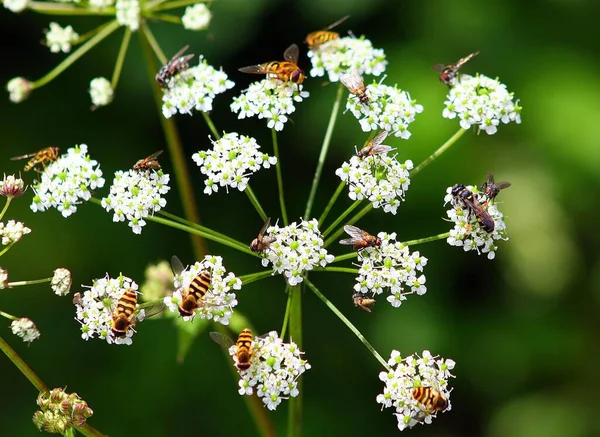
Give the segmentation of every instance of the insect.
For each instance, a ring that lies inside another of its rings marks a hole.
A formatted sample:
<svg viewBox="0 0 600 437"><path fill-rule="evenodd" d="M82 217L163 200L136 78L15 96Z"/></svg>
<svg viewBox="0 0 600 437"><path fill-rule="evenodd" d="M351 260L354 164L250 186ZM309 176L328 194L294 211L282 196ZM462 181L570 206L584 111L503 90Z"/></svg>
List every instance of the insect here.
<svg viewBox="0 0 600 437"><path fill-rule="evenodd" d="M251 251L256 252L262 252L269 248L270 245L275 241L276 241L276 237L272 236L266 236L265 234L270 225L270 217L268 217L260 230L258 235L251 243L249 247Z"/></svg>
<svg viewBox="0 0 600 437"><path fill-rule="evenodd" d="M54 147L50 146L40 150L37 152L25 155L10 158L13 160L18 160L30 158L24 168L25 171L28 171L35 167L37 164L41 164L44 168L47 163L53 162L57 160L60 149L58 147ZM36 172L40 170L36 168Z"/></svg>
<svg viewBox="0 0 600 437"><path fill-rule="evenodd" d="M362 293L353 293L352 298L354 305L367 312L372 313L372 312L371 308L375 305L376 301L374 298L365 297Z"/></svg>
<svg viewBox="0 0 600 437"><path fill-rule="evenodd" d="M177 74L189 68L189 61L195 56L194 54L182 55L188 50L189 46L188 44L178 52L163 66L159 70L155 77L156 82L163 88L167 85L168 80Z"/></svg>
<svg viewBox="0 0 600 437"><path fill-rule="evenodd" d="M306 37L304 42L308 45L308 48L312 50L318 48L322 44L331 40L339 38L339 34L336 32L332 32L331 30L349 18L349 15L347 15L325 28L325 29L309 33Z"/></svg>
<svg viewBox="0 0 600 437"><path fill-rule="evenodd" d="M81 294L81 293L78 292L74 294L73 299L72 301L74 305L80 305L80 307L83 303L83 298Z"/></svg>
<svg viewBox="0 0 600 437"><path fill-rule="evenodd" d="M292 44L285 50L284 55L285 61L274 61L240 68L239 71L246 73L257 74L265 74L276 78L286 82L290 81L299 84L303 82L305 78L304 72L297 64L299 56L299 48L296 44Z"/></svg>
<svg viewBox="0 0 600 437"><path fill-rule="evenodd" d="M366 88L363 81L362 77L357 70L352 70L347 74L340 76L340 81L348 90L351 94L355 95L362 104L367 105L369 104L369 99L366 93Z"/></svg>
<svg viewBox="0 0 600 437"><path fill-rule="evenodd" d="M145 158L138 160L134 166L133 165L133 170L148 170L152 169L157 170L161 169L161 166L157 159L158 156L163 153L163 150L160 150Z"/></svg>
<svg viewBox="0 0 600 437"><path fill-rule="evenodd" d="M342 240L338 243L345 245L352 245L353 249L359 252L369 247L379 247L382 243L380 238L372 235L365 231L364 231L357 227L350 225L345 225L344 228L345 232L351 236L351 238Z"/></svg>
<svg viewBox="0 0 600 437"><path fill-rule="evenodd" d="M481 190L485 195L487 199L486 203L494 199L499 194L500 190L510 187L511 183L506 181L495 183L493 174L490 172L488 172L487 177L487 181L481 186Z"/></svg>
<svg viewBox="0 0 600 437"><path fill-rule="evenodd" d="M453 186L451 193L454 197L462 202L469 210L469 214L472 212L476 217L482 229L489 233L493 232L495 227L495 223L492 217L479 202L478 198L462 184L457 184Z"/></svg>
<svg viewBox="0 0 600 437"><path fill-rule="evenodd" d="M164 302L157 302L149 303L147 307L140 306L139 311L137 308L137 293L134 289L128 288L119 300L115 309L112 314L111 332L114 337L124 337L127 333L136 323L144 318L152 317L162 311L165 307ZM140 310L144 309L143 314Z"/></svg>
<svg viewBox="0 0 600 437"><path fill-rule="evenodd" d="M236 342L237 349L236 356L236 366L240 371L247 370L250 366L250 361L253 353L252 346L253 339L252 330L246 328L241 331ZM215 332L211 332L210 337L217 343L226 349L228 349L233 345L233 341L228 336Z"/></svg>
<svg viewBox="0 0 600 437"><path fill-rule="evenodd" d="M178 309L181 316L184 317L191 317L194 313L194 311L202 305L202 299L209 289L211 282L211 275L209 271L205 270L194 277L187 288L187 289L182 292L182 299ZM172 270L176 276L180 274L184 271L184 267L178 257L174 255L171 259Z"/></svg>
<svg viewBox="0 0 600 437"><path fill-rule="evenodd" d="M391 150L392 150L392 147L385 145L380 144L387 138L388 132L384 130L376 135L373 139L369 141L367 145L357 152L357 156L362 159L368 156L372 156L380 154L385 154Z"/></svg>
<svg viewBox="0 0 600 437"><path fill-rule="evenodd" d="M412 394L415 400L425 407L425 413L431 414L445 410L448 406L448 401L444 395L430 387L422 387L422 386L414 389Z"/></svg>
<svg viewBox="0 0 600 437"><path fill-rule="evenodd" d="M458 74L458 70L467 62L480 53L479 51L472 53L465 57L460 59L455 64L451 65L444 66L443 64L437 64L433 66L434 70L440 73L439 79L443 83L449 87L452 87Z"/></svg>

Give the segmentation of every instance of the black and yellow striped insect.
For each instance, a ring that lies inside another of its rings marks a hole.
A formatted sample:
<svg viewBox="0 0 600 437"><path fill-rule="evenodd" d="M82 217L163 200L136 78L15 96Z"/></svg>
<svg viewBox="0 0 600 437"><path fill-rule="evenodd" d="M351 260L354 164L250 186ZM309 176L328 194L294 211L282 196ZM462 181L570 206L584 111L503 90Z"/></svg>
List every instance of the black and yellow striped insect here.
<svg viewBox="0 0 600 437"><path fill-rule="evenodd" d="M138 293L133 289L129 287L124 293L117 303L116 307L112 314L111 331L113 337L124 337L130 329L134 327L137 322L155 315L161 312L165 307L164 302L154 302L146 304L146 306L142 305L138 308L137 301L137 297Z"/></svg>
<svg viewBox="0 0 600 437"><path fill-rule="evenodd" d="M210 287L212 278L211 274L208 270L204 270L194 277L187 288L182 293L182 299L178 309L181 316L184 317L191 317L194 313L194 311L202 306L204 296L208 291ZM184 267L178 257L174 255L171 259L171 266L174 274L179 275L184 271Z"/></svg>
<svg viewBox="0 0 600 437"><path fill-rule="evenodd" d="M240 333L236 342L237 349L236 356L235 354L237 368L241 371L247 370L250 366L250 361L254 351L252 347L253 339L252 331L246 327ZM226 335L216 332L211 332L210 335L213 340L227 350L235 343Z"/></svg>
<svg viewBox="0 0 600 437"><path fill-rule="evenodd" d="M285 50L284 55L285 61L272 61L260 64L239 68L239 71L252 74L264 74L271 77L274 77L285 82L289 81L300 84L304 81L305 77L304 71L297 65L299 56L299 47L295 44L293 44Z"/></svg>
<svg viewBox="0 0 600 437"><path fill-rule="evenodd" d="M348 14L330 25L324 29L317 31L312 32L307 35L304 42L307 44L309 49L312 50L318 48L322 44L329 41L339 38L339 33L330 31L334 28L349 18Z"/></svg>
<svg viewBox="0 0 600 437"><path fill-rule="evenodd" d="M13 157L12 156L11 160L18 160L30 158L24 168L24 171L28 171L35 167L36 165L41 164L44 168L48 162L49 163L56 161L58 157L60 149L57 147L50 146L42 149L37 152L25 155ZM37 172L40 170L36 168Z"/></svg>

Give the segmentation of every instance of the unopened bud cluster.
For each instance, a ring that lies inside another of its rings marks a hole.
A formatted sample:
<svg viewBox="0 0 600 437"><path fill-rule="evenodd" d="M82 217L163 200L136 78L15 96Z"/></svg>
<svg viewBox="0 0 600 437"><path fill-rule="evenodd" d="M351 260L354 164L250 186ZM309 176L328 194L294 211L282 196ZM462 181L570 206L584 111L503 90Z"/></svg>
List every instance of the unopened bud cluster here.
<svg viewBox="0 0 600 437"><path fill-rule="evenodd" d="M67 394L64 389L56 388L48 392L42 393L38 396L37 403L40 408L33 416L33 421L36 427L41 431L63 434L71 427L80 427L84 425L87 419L93 415L93 410L75 393Z"/></svg>

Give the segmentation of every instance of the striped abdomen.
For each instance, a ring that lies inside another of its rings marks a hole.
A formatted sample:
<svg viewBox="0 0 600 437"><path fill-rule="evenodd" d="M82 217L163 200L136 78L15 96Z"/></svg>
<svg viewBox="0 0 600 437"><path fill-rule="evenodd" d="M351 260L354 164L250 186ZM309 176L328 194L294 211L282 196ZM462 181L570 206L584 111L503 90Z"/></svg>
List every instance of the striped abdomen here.
<svg viewBox="0 0 600 437"><path fill-rule="evenodd" d="M182 300L179 309L180 315L184 317L189 317L193 315L194 311L198 308L203 297L207 292L210 286L211 280L211 274L207 271L203 271L193 279L188 287L182 296Z"/></svg>
<svg viewBox="0 0 600 437"><path fill-rule="evenodd" d="M135 323L134 313L135 313L137 305L137 292L131 288L126 290L122 297L119 300L116 308L112 315L112 334L116 337L120 337L125 336L127 332Z"/></svg>
<svg viewBox="0 0 600 437"><path fill-rule="evenodd" d="M441 394L435 391L430 387L418 387L413 390L413 397L427 409L431 413L444 410L448 407L448 402L446 398Z"/></svg>
<svg viewBox="0 0 600 437"><path fill-rule="evenodd" d="M339 33L330 31L317 31L311 33L306 37L305 41L309 49L314 49L326 42L339 38Z"/></svg>
<svg viewBox="0 0 600 437"><path fill-rule="evenodd" d="M236 357L237 361L237 366L239 370L245 370L250 367L251 351L251 346L253 339L251 330L246 328L242 330L240 334L236 343L237 349Z"/></svg>

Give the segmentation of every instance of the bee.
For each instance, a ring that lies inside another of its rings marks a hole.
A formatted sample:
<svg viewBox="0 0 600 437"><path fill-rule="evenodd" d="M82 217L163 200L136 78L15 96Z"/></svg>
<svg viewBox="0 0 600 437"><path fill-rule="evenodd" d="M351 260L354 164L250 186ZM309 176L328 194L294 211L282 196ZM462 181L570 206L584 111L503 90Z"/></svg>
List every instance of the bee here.
<svg viewBox="0 0 600 437"><path fill-rule="evenodd" d="M347 74L340 76L340 81L348 90L351 94L355 95L362 104L367 105L369 104L369 99L366 93L366 88L363 81L362 77L357 70L352 70Z"/></svg>
<svg viewBox="0 0 600 437"><path fill-rule="evenodd" d="M412 394L414 399L421 404L424 408L423 412L427 414L431 414L443 411L448 407L448 401L446 397L431 387L422 387L422 386L414 389Z"/></svg>
<svg viewBox="0 0 600 437"><path fill-rule="evenodd" d="M60 149L57 147L47 147L42 149L37 152L25 155L10 158L13 160L18 160L30 158L24 168L25 171L28 171L35 167L37 164L41 164L45 168L46 164L53 162L57 160ZM37 167L35 171L40 171Z"/></svg>
<svg viewBox="0 0 600 437"><path fill-rule="evenodd" d="M160 150L145 158L138 160L135 164L132 169L135 170L148 170L152 169L156 170L160 170L161 166L157 159L158 156L163 153L163 150Z"/></svg>
<svg viewBox="0 0 600 437"><path fill-rule="evenodd" d="M380 144L386 139L388 133L387 131L383 130L376 135L373 139L369 141L367 145L357 152L357 156L362 159L368 156L372 156L380 154L385 154L392 150L392 147L385 145Z"/></svg>
<svg viewBox="0 0 600 437"><path fill-rule="evenodd" d="M187 45L178 52L163 66L159 70L155 77L156 82L162 87L166 87L168 80L177 74L182 72L189 68L189 61L196 55L190 54L184 56L183 53L187 51L190 45Z"/></svg>
<svg viewBox="0 0 600 437"><path fill-rule="evenodd" d="M479 202L478 198L462 184L457 184L453 186L451 193L454 197L462 202L469 210L469 214L472 212L476 217L482 229L489 233L493 232L495 227L495 223L492 217Z"/></svg>
<svg viewBox="0 0 600 437"><path fill-rule="evenodd" d="M270 225L270 217L268 217L260 230L258 235L251 243L249 247L251 251L256 252L262 252L269 248L270 245L275 241L276 241L276 237L272 236L266 236L265 234Z"/></svg>
<svg viewBox="0 0 600 437"><path fill-rule="evenodd" d="M299 56L299 48L296 44L292 44L285 50L284 55L285 61L274 61L240 68L239 71L252 74L265 74L272 77L276 77L284 82L290 81L299 84L303 82L305 78L304 72L297 64Z"/></svg>
<svg viewBox="0 0 600 437"><path fill-rule="evenodd" d="M306 37L304 42L307 44L310 50L318 48L322 44L329 41L339 38L339 34L337 32L333 32L330 30L337 26L349 18L349 15L347 15L325 28L325 29L309 33Z"/></svg>
<svg viewBox="0 0 600 437"><path fill-rule="evenodd" d="M184 317L191 317L197 308L201 307L203 298L209 289L211 282L211 276L210 272L205 270L193 278L186 290L182 291L182 299L178 309L181 316ZM174 255L171 259L172 270L176 276L180 274L184 271L184 267L178 257Z"/></svg>
<svg viewBox="0 0 600 437"><path fill-rule="evenodd" d="M371 308L375 305L376 301L374 298L365 297L362 293L355 293L352 295L352 299L355 306L369 313L373 313L372 312Z"/></svg>
<svg viewBox="0 0 600 437"><path fill-rule="evenodd" d="M488 172L487 177L487 181L481 186L481 190L485 195L487 199L486 203L494 199L499 194L500 190L510 187L511 183L506 181L495 183L493 174L490 172Z"/></svg>
<svg viewBox="0 0 600 437"><path fill-rule="evenodd" d="M364 231L357 227L350 225L345 225L344 228L345 232L351 236L352 238L342 240L338 243L345 245L352 245L353 249L359 252L369 247L379 247L382 243L380 238L372 235L365 231Z"/></svg>
<svg viewBox="0 0 600 437"><path fill-rule="evenodd" d="M434 70L440 73L439 80L443 83L449 87L452 87L454 84L458 74L458 70L467 62L480 53L479 51L472 53L465 57L460 59L455 64L451 65L444 66L443 64L437 64L433 66Z"/></svg>
<svg viewBox="0 0 600 437"><path fill-rule="evenodd" d="M236 342L237 349L236 356L236 366L241 371L247 370L250 366L250 362L253 352L252 345L253 339L252 330L246 328L241 331ZM210 337L217 343L228 350L234 343L228 336L215 332L211 332Z"/></svg>
<svg viewBox="0 0 600 437"><path fill-rule="evenodd" d="M149 303L146 310L142 305L139 310L144 309L143 313L137 309L137 293L134 289L128 288L119 300L115 309L112 314L111 332L114 337L124 337L130 329L134 327L136 323L144 318L152 317L162 311L165 307L164 302L157 302Z"/></svg>

